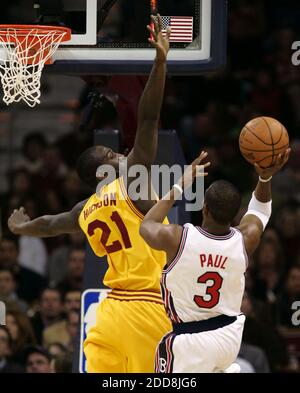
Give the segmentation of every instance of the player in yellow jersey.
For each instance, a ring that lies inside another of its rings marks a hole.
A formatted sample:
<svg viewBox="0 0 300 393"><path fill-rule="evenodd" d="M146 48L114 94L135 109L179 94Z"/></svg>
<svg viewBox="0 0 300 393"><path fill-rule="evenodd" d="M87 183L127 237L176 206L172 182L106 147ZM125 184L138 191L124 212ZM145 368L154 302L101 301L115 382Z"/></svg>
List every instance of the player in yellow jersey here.
<svg viewBox="0 0 300 393"><path fill-rule="evenodd" d="M148 199L132 201L127 194L128 187L136 178L129 176L126 189L122 175L112 182L103 186L100 191L94 194L86 201L78 203L71 211L54 216L43 216L31 221L23 208L14 211L8 222L10 230L16 234L43 237L47 237L76 232L82 229L96 255L101 256L106 255L109 266L103 282L113 290L98 308L96 326L90 329L84 344L88 372L153 372L155 351L160 340L171 328L161 298L159 281L162 269L166 261L164 252L152 250L139 235L139 228L145 214L149 211L155 202L148 193ZM169 46L170 30L163 36L161 18L152 17L154 29L148 26L152 37L150 41L156 50L156 56L150 76L140 101L138 113L138 126L134 146L127 158L127 169L137 164L145 166L149 172L156 156L158 123L163 97L166 73L166 63ZM77 170L80 178L96 190L99 179L95 178L98 166L109 165L119 171L119 160L122 156L103 146L96 146L85 151L78 160Z"/></svg>

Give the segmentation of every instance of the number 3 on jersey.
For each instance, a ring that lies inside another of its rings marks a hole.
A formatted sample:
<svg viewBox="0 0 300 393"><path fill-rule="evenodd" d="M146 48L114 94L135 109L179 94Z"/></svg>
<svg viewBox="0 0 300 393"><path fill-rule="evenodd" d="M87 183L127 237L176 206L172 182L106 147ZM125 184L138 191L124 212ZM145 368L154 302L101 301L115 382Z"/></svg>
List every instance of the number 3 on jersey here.
<svg viewBox="0 0 300 393"><path fill-rule="evenodd" d="M215 272L207 272L198 278L197 282L203 284L207 284L208 280L212 281L212 285L207 286L205 295L210 295L210 299L209 300L205 300L203 296L194 295L194 299L195 303L200 307L210 309L214 307L218 304L220 296L220 292L219 291L221 287L223 282L223 278L222 277L219 273Z"/></svg>
<svg viewBox="0 0 300 393"><path fill-rule="evenodd" d="M95 220L89 224L88 228L88 232L89 236L93 236L96 229L102 230L102 234L100 240L101 243L108 254L116 252L121 250L124 248L120 241L118 240L113 241L110 245L107 244L112 231L107 223L99 220ZM115 223L121 235L123 243L126 249L131 248L132 246L127 229L121 217L116 210L111 214L111 220Z"/></svg>

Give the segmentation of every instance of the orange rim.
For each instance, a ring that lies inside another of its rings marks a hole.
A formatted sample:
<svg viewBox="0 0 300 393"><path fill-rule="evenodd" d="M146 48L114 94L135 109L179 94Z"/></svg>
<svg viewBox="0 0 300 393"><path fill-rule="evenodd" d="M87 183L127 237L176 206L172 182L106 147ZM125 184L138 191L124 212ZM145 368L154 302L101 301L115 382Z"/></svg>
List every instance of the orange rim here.
<svg viewBox="0 0 300 393"><path fill-rule="evenodd" d="M40 36L46 35L50 32L57 33L57 35L62 35L60 34L65 33L60 41L67 41L71 39L71 29L67 27L58 26L38 25L0 25L0 37L4 39L11 36L9 30L12 29L14 30L12 36L23 37L28 36L34 38L37 31Z"/></svg>

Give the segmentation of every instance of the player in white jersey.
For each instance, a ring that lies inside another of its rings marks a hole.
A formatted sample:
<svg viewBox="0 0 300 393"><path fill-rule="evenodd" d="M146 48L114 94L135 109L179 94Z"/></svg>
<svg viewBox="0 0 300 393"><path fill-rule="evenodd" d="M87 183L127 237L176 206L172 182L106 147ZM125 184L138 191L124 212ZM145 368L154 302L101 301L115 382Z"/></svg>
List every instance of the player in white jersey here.
<svg viewBox="0 0 300 393"><path fill-rule="evenodd" d="M204 372L225 372L236 359L241 345L245 317L240 310L245 284L244 274L247 268L248 260L259 244L261 236L271 216L271 180L273 175L279 171L288 160L290 149L284 155L278 157L273 167L265 169L255 165L259 180L250 202L248 210L236 229L230 226L240 208L241 198L239 192L231 183L224 181L214 182L205 193L202 227L187 224L183 226L162 224L174 202L194 181L195 177L207 175L206 169L211 163L201 164L208 154L203 152L186 171L184 175L165 197L156 204L146 215L140 229L140 234L152 248L166 251L168 262L162 274L161 283L162 293L166 309L173 325L173 331L164 337L157 348L155 366L156 372L166 373L173 372L181 373Z"/></svg>

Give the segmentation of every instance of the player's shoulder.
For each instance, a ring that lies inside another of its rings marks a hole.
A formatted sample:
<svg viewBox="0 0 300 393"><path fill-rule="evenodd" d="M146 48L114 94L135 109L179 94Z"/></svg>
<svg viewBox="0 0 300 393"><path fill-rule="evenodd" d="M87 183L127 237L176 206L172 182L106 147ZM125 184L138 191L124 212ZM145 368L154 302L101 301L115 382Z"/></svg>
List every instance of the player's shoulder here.
<svg viewBox="0 0 300 393"><path fill-rule="evenodd" d="M244 229L239 226L235 226L237 227L231 227L230 229L234 236L233 237L237 240L244 242L245 240L245 234Z"/></svg>
<svg viewBox="0 0 300 393"><path fill-rule="evenodd" d="M195 235L200 235L204 233L201 227L202 226L195 225L191 223L185 223L182 228L183 228L183 232L184 232Z"/></svg>
<svg viewBox="0 0 300 393"><path fill-rule="evenodd" d="M231 231L233 231L235 235L242 237L243 237L243 233L240 227L231 227Z"/></svg>
<svg viewBox="0 0 300 393"><path fill-rule="evenodd" d="M257 235L259 226L259 219L254 216L249 216L249 220L245 221L247 222L241 223L239 226L232 228L237 232L235 233L239 233L243 238L255 236ZM254 220L252 219L253 217L254 219Z"/></svg>
<svg viewBox="0 0 300 393"><path fill-rule="evenodd" d="M82 211L83 211L89 200L89 198L86 199L79 202L74 206L70 212L71 217L76 220L78 219Z"/></svg>
<svg viewBox="0 0 300 393"><path fill-rule="evenodd" d="M128 196L125 187L124 182L121 177L116 179L106 184L103 184L100 183L94 193L91 195L84 201L75 206L74 209L77 212L84 214L88 209L92 209L96 206L115 206L117 201L121 201L123 200L128 202Z"/></svg>
<svg viewBox="0 0 300 393"><path fill-rule="evenodd" d="M186 229L188 231L189 229L194 230L198 229L197 228L196 226L191 223L186 223L183 225L183 229Z"/></svg>
<svg viewBox="0 0 300 393"><path fill-rule="evenodd" d="M119 194L124 194L124 192L123 188L125 187L122 178L118 178L110 182L104 183L99 183L94 193L85 201L85 205L89 205L91 203L95 203L101 199L106 198L107 194L111 194L115 195L115 193L117 198Z"/></svg>
<svg viewBox="0 0 300 393"><path fill-rule="evenodd" d="M79 202L80 203L78 203L73 207L72 211L77 212L84 210L85 207L89 205L92 200L94 199L95 195L94 193L93 195L92 195L84 200Z"/></svg>
<svg viewBox="0 0 300 393"><path fill-rule="evenodd" d="M126 186L123 177L119 177L107 183L101 184L100 182L99 184L94 195L95 196L99 198L103 198L105 194L114 193L118 196L118 195L122 195L127 196Z"/></svg>
<svg viewBox="0 0 300 393"><path fill-rule="evenodd" d="M181 236L181 242L183 238L184 239L186 240L187 236L195 232L197 232L197 228L191 223L185 223L185 224L181 226L179 225L175 225L177 226Z"/></svg>
<svg viewBox="0 0 300 393"><path fill-rule="evenodd" d="M190 239L194 239L191 241L195 241L199 232L198 231L197 226L196 226L191 223L186 223L181 227L181 240L185 239L184 240L184 243L186 243L188 238Z"/></svg>

